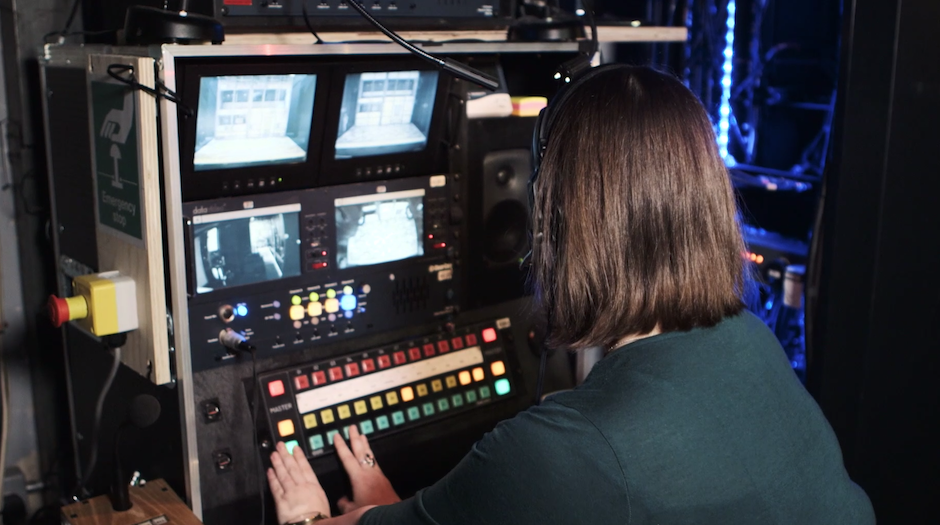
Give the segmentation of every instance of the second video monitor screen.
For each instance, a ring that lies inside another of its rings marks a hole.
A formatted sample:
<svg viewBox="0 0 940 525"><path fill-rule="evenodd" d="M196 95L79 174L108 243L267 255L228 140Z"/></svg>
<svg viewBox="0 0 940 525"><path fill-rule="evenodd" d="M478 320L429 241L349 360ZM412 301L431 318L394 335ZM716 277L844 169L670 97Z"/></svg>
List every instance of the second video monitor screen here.
<svg viewBox="0 0 940 525"><path fill-rule="evenodd" d="M392 72L370 72L350 74L346 77L334 155L337 160L422 151L426 148L437 91L438 71L396 71Z"/></svg>
<svg viewBox="0 0 940 525"><path fill-rule="evenodd" d="M424 255L423 232L423 200L425 190L416 190L359 196L334 200L337 235L337 265L340 269L385 263Z"/></svg>
<svg viewBox="0 0 940 525"><path fill-rule="evenodd" d="M200 81L200 93L197 117L194 171L300 163L307 160L317 81L317 75L291 74L203 77Z"/></svg>

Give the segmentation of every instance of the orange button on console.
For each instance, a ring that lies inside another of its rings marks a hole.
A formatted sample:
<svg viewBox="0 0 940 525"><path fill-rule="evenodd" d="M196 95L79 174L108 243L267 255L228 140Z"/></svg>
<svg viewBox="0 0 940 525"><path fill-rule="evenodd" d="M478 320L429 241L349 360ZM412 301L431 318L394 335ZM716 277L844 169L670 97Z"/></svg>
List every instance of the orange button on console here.
<svg viewBox="0 0 940 525"><path fill-rule="evenodd" d="M303 306L299 305L293 305L289 311L289 315L290 319L296 321L303 320L306 314L306 311Z"/></svg>
<svg viewBox="0 0 940 525"><path fill-rule="evenodd" d="M472 382L471 377L471 375L469 371L461 371L459 374L459 381L461 385L467 385L471 383Z"/></svg>
<svg viewBox="0 0 940 525"><path fill-rule="evenodd" d="M286 437L294 434L295 429L293 421L288 419L289 420L283 420L278 423L278 432L281 437Z"/></svg>
<svg viewBox="0 0 940 525"><path fill-rule="evenodd" d="M503 361L496 361L491 364L491 371L494 376L500 376L505 374L506 370L505 365Z"/></svg>
<svg viewBox="0 0 940 525"><path fill-rule="evenodd" d="M473 380L478 382L484 380L485 378L485 373L483 369L484 368L479 367L472 369L472 372Z"/></svg>
<svg viewBox="0 0 940 525"><path fill-rule="evenodd" d="M412 401L415 397L415 395L412 387L408 386L410 387L405 387L401 389L401 398L403 402L408 402Z"/></svg>

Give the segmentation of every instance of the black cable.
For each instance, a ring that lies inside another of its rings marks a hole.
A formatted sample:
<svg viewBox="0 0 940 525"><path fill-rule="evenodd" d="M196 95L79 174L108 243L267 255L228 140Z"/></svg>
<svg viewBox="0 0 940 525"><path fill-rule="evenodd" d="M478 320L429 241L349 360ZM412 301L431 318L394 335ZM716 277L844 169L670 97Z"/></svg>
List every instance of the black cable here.
<svg viewBox="0 0 940 525"><path fill-rule="evenodd" d="M313 28L309 18L307 7L307 0L302 0L302 9L304 21L306 26L309 31L316 39L315 44L324 44L324 42L319 36Z"/></svg>
<svg viewBox="0 0 940 525"><path fill-rule="evenodd" d="M107 74L112 78L135 89L141 90L153 96L158 99L165 99L176 104L177 106L184 115L191 117L195 115L194 111L183 103L176 92L167 88L160 80L155 80L156 89L144 85L137 81L134 72L134 66L123 64L110 64L107 68ZM124 73L129 73L128 78L120 75Z"/></svg>
<svg viewBox="0 0 940 525"><path fill-rule="evenodd" d="M367 11L365 7L360 4L358 0L349 0L349 4L362 16L371 24L396 43L419 57L440 67L444 67L445 63L443 60L432 55L409 43L400 36L387 28Z"/></svg>
<svg viewBox="0 0 940 525"><path fill-rule="evenodd" d="M89 482L96 466L98 454L98 443L104 404L106 398L112 386L121 362L121 347L114 347L112 350L114 355L112 364L96 403L92 430L90 444L91 451L87 467L83 476L71 494L80 498L84 496L85 485Z"/></svg>

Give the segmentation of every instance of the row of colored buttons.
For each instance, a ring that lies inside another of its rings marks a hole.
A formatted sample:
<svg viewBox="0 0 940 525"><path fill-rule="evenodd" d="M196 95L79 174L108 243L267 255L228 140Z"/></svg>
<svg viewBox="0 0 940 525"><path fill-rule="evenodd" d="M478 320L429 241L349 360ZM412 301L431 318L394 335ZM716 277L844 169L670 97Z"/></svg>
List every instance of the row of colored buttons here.
<svg viewBox="0 0 940 525"><path fill-rule="evenodd" d="M459 384L464 386L485 380L485 373L483 367L478 367L471 370L462 371L456 375L449 376L444 379L435 379L430 382L430 391L428 384L422 383L415 386L408 386L379 395L353 402L351 408L349 404L344 404L337 406L335 415L332 407L319 411L319 419L324 424L330 424L336 421L337 416L340 420L350 419L353 415L364 415L370 410L376 411L388 406L393 406L401 402L411 402L417 397L424 397L432 393L437 393L443 391L445 386L449 389L454 388ZM291 435L294 431L292 420L284 420L279 423L279 434L283 437ZM304 426L307 429L315 428L318 424L317 413L308 413L303 416ZM505 365L501 360L491 363L490 368L493 375L497 377L504 375L506 371ZM502 384L506 387L508 393L509 381L505 378L497 381L497 390ZM289 425L289 433L281 432L281 424Z"/></svg>
<svg viewBox="0 0 940 525"><path fill-rule="evenodd" d="M326 384L328 380L334 382L372 372L378 369L385 369L395 365L403 365L410 361L416 361L424 357L432 357L438 354L447 353L452 349L459 350L465 346L472 347L478 344L476 334L468 334L464 338L458 337L447 340L438 341L437 344L424 344L421 348L415 347L411 348L407 351L397 351L390 355L380 355L375 358L367 358L358 363L349 363L341 367L337 366L324 371L314 371L309 377L305 374L293 377L294 385L297 390L305 390L313 386L320 386ZM275 380L268 383L268 389L271 397L276 397L285 394L286 390L282 380ZM482 335L484 342L489 343L495 341L497 336L493 328L483 330Z"/></svg>
<svg viewBox="0 0 940 525"><path fill-rule="evenodd" d="M309 295L310 302L305 308L302 304L302 299L299 295L292 296L292 305L289 311L289 316L291 320L298 321L303 320L307 316L314 318L321 316L325 313L330 314L335 314L341 310L346 313L350 313L355 310L358 304L357 296L353 295L353 290L351 286L345 286L343 290L343 294L337 298L337 292L331 288L325 292L326 300L320 304L320 294L314 292ZM368 285L363 286L363 293L369 293L364 290Z"/></svg>
<svg viewBox="0 0 940 525"><path fill-rule="evenodd" d="M489 398L493 395L489 386L482 386L477 389L468 390L462 394L454 394L449 397L440 398L435 402L427 402L419 406L410 407L406 410L399 410L387 415L376 416L375 421L368 419L358 422L358 430L364 435L368 435L378 431L383 431L393 426L399 426L409 421L416 421L423 417L430 417L436 413L445 412L453 408L461 408L466 403L474 403L480 400ZM311 452L322 449L327 445L333 445L335 437L341 430L334 429L325 433L325 440L323 434L317 434L307 437ZM500 379L494 386L497 395L507 395L511 389L508 379ZM279 431L282 436L288 436L293 434L293 424L289 419L279 423ZM290 451L299 444L295 439L285 443ZM342 427L343 436L348 440L350 426ZM288 429L291 433L285 434Z"/></svg>

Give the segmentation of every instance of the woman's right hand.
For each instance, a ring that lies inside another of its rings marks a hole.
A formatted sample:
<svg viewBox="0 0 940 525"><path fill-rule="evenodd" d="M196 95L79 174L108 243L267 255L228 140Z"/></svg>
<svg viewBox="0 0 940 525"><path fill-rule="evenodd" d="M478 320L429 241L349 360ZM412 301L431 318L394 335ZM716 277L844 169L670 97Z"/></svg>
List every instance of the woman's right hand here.
<svg viewBox="0 0 940 525"><path fill-rule="evenodd" d="M386 505L401 501L375 459L368 442L366 436L360 434L357 428L354 424L349 431L349 446L338 433L334 438L334 444L338 455L350 479L353 495L352 501L345 496L337 502L337 506L342 513L348 513L365 506Z"/></svg>

